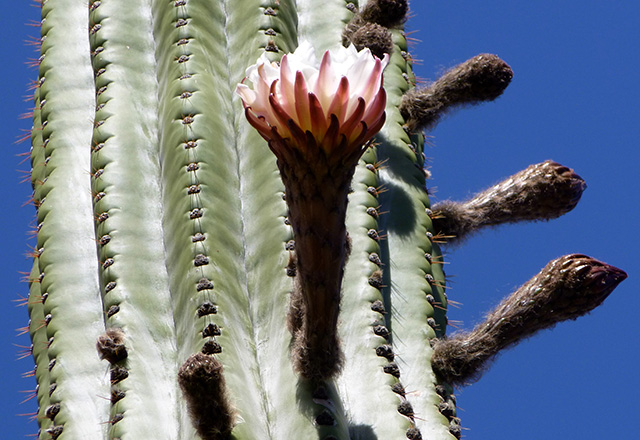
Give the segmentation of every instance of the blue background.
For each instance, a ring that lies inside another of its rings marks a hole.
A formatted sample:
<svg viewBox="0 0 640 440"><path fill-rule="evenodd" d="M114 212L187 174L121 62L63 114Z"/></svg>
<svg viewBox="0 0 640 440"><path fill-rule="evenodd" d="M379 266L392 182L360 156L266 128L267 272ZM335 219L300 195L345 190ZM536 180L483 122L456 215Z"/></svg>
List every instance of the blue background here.
<svg viewBox="0 0 640 440"><path fill-rule="evenodd" d="M449 297L463 305L450 310L449 318L462 328L474 326L499 300L540 270L550 260L568 253L584 253L625 269L630 277L592 314L539 334L502 355L479 382L456 392L466 439L573 439L632 438L640 406L637 366L640 348L636 319L640 304L638 294L639 198L638 191L640 74L640 7L636 2L573 1L414 1L407 31L418 40L411 48L417 76L432 81L449 68L482 52L496 53L511 65L516 75L504 95L494 102L458 111L445 118L432 133L427 151L433 175L434 200L462 199L530 165L550 158L575 169L589 184L577 208L560 219L549 222L506 226L484 232L447 251L447 272L452 278ZM18 271L29 271L27 230L34 217L33 206L20 207L31 197L29 183L19 184L30 164L16 155L29 151L28 141L16 146L14 142L32 123L17 117L30 109L27 87L37 74L24 63L38 56L24 41L40 32L24 24L39 19L39 10L24 0L11 3L0 18L2 60L0 88L1 103L0 218L0 270L4 281L0 292L0 412L3 421L2 438L21 438L37 431L36 424L16 415L35 411L34 400L19 405L36 383L32 378L22 379L20 375L34 367L31 358L16 360L22 349L14 345L30 345L28 335L16 337L16 328L27 325L27 311L12 302L28 292Z"/></svg>

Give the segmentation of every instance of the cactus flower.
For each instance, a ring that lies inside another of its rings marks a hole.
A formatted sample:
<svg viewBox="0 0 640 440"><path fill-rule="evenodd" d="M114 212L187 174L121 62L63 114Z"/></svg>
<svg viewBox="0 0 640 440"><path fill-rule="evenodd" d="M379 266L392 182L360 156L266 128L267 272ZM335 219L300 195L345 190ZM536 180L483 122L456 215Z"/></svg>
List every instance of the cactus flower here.
<svg viewBox="0 0 640 440"><path fill-rule="evenodd" d="M251 82L253 89L244 84L238 84L236 92L241 96L248 121L267 140L272 151L279 157L289 148L305 149L312 142L321 147L329 157L335 151L340 151L340 156L356 152L359 159L364 144L380 130L385 120L386 94L382 85L382 73L389 60L388 54L381 60L373 56L368 48L358 52L353 45L333 51L326 51L319 66L312 45L304 40L293 53L284 55L280 63L270 63L265 55L246 70L246 78Z"/></svg>
<svg viewBox="0 0 640 440"><path fill-rule="evenodd" d="M284 184L290 222L294 231L296 276L288 320L294 340L292 350L295 369L308 379L324 379L334 376L341 368L343 357L337 332L342 277L349 250L345 221L350 183L358 161L366 149L367 143L383 126L385 119L386 93L383 87L382 73L390 58L386 53L382 59L373 56L368 48L358 51L353 45L325 52L319 64L316 58L314 49L309 42L303 40L294 53L283 55L280 64L270 62L265 54L245 72L251 86L240 84L235 89L242 99L248 121L267 141L271 150L277 156L277 164Z"/></svg>

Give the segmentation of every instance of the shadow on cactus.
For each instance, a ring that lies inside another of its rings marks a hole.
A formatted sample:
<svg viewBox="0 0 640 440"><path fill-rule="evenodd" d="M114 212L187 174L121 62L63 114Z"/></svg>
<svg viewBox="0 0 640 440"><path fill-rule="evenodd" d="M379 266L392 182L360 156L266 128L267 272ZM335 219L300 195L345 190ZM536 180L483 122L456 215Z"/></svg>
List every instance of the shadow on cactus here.
<svg viewBox="0 0 640 440"><path fill-rule="evenodd" d="M524 220L549 220L573 209L586 185L571 169L550 161L532 166L465 202L444 202L431 207L426 190L422 129L432 128L450 108L497 99L511 80L511 68L496 56L482 54L450 70L428 87L416 89L403 28L408 6L405 0L370 0L360 8L341 0L205 1L187 0L122 3L105 0L87 3L77 0L43 1L39 88L35 91L31 162L38 228L37 249L30 278L29 314L38 389L40 439L360 439L450 439L462 436L452 389L476 378L498 351L562 320L574 319L599 305L626 276L621 270L580 254L557 258L496 308L478 328L447 337L447 299L440 244L466 238L483 227Z"/></svg>

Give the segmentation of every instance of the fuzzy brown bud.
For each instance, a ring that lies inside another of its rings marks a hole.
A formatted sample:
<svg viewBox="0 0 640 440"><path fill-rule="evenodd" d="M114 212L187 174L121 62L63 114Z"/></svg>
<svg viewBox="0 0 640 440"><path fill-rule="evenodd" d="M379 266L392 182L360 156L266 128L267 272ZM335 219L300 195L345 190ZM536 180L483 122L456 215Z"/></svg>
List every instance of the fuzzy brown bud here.
<svg viewBox="0 0 640 440"><path fill-rule="evenodd" d="M408 0L369 0L366 4L360 11L360 15L364 21L378 24L388 28L400 25L405 21L408 10Z"/></svg>
<svg viewBox="0 0 640 440"><path fill-rule="evenodd" d="M366 48L370 49L371 53L379 58L383 58L385 54L391 54L394 47L390 31L385 27L375 23L362 22L360 26L348 26L343 33L343 45L347 45L351 43L359 50Z"/></svg>
<svg viewBox="0 0 640 440"><path fill-rule="evenodd" d="M196 353L188 358L178 371L178 382L187 402L188 409L197 432L203 440L219 440L227 438L233 427L234 413L226 394L226 385L223 374L223 368L220 362L212 356L201 353Z"/></svg>
<svg viewBox="0 0 640 440"><path fill-rule="evenodd" d="M572 210L577 204L586 186L584 180L571 169L549 160L542 163L532 165L464 202L443 201L434 205L433 227L435 231L450 236L449 243L462 239L484 227L513 222L541 220L549 220L560 216Z"/></svg>
<svg viewBox="0 0 640 440"><path fill-rule="evenodd" d="M407 128L412 130L432 128L442 115L451 109L461 105L474 104L493 100L500 96L509 84L513 76L513 71L505 62L495 55L489 54L480 54L446 72L440 79L425 88L411 90L404 95L400 106L400 110L406 121Z"/></svg>
<svg viewBox="0 0 640 440"><path fill-rule="evenodd" d="M604 300L627 276L625 272L615 267L581 254L572 254L551 261L542 271L504 300L488 315L484 321L469 332L457 334L450 338L436 341L432 358L432 363L435 373L448 382L461 385L479 378L487 363L502 350L517 343L543 329L552 327L559 322L580 317L601 304Z"/></svg>

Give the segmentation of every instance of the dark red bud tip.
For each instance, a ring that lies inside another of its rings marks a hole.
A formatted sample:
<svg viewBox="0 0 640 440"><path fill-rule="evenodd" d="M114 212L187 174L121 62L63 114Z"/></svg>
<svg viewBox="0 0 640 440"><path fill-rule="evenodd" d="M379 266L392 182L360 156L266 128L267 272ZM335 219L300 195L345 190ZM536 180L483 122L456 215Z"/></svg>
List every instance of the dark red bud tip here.
<svg viewBox="0 0 640 440"><path fill-rule="evenodd" d="M553 261L538 275L543 279L548 276L555 286L548 302L549 313L557 317L563 316L558 321L566 319L574 319L587 313L599 306L627 275L624 271L583 254L570 254Z"/></svg>
<svg viewBox="0 0 640 440"><path fill-rule="evenodd" d="M589 273L586 281L590 289L607 297L621 282L625 280L628 276L626 272L614 266L592 259Z"/></svg>
<svg viewBox="0 0 640 440"><path fill-rule="evenodd" d="M586 182L572 169L553 161L547 161L542 165L547 164L560 179L559 181L565 182L566 189L562 190L562 186L558 186L558 190L559 194L565 194L567 201L566 211L570 211L576 206L587 187Z"/></svg>

